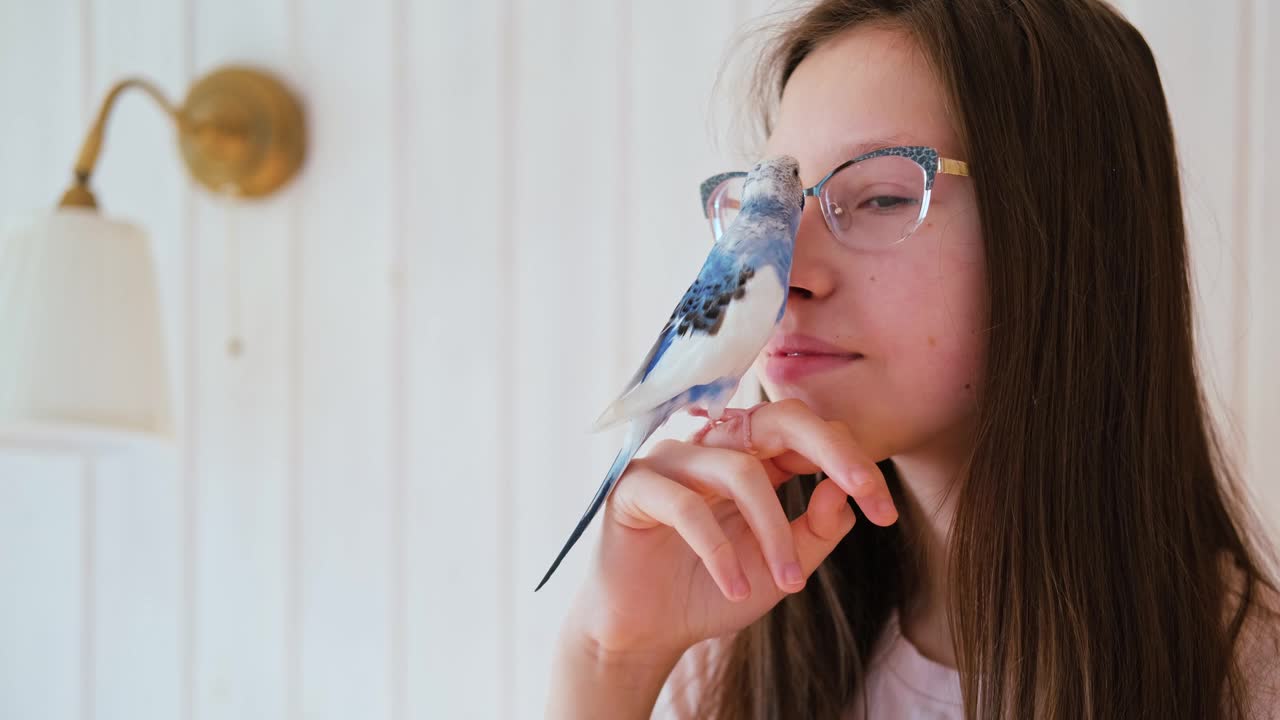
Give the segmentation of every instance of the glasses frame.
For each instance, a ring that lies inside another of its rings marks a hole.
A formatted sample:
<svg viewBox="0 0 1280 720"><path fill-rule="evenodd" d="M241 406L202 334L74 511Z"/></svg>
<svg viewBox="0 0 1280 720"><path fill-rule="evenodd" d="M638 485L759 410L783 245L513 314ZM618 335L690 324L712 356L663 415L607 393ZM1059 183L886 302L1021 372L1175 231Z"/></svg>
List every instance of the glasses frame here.
<svg viewBox="0 0 1280 720"><path fill-rule="evenodd" d="M831 178L841 171L859 162L876 158L889 156L902 157L915 162L925 173L925 190L919 214L911 229L891 245L901 242L911 235L923 221L928 212L934 180L938 174L961 176L970 176L968 162L941 156L936 148L925 146L893 146L868 152L838 165L813 186L803 191L803 196L817 198L826 226L834 237L839 237L828 214L826 203L822 201L821 194ZM700 188L703 215L711 222L714 241L719 241L725 230L720 219L724 193L716 194L716 190L727 180L740 177L746 177L749 173L742 171L732 171L711 176L702 182Z"/></svg>

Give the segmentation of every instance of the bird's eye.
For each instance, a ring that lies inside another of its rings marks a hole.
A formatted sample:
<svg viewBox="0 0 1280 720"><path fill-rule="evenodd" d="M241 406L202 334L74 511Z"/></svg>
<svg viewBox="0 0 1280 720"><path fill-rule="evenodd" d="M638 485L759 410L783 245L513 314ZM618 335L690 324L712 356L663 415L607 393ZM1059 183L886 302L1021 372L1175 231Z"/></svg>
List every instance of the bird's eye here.
<svg viewBox="0 0 1280 720"><path fill-rule="evenodd" d="M797 178L799 177L798 168L793 170L793 176Z"/></svg>

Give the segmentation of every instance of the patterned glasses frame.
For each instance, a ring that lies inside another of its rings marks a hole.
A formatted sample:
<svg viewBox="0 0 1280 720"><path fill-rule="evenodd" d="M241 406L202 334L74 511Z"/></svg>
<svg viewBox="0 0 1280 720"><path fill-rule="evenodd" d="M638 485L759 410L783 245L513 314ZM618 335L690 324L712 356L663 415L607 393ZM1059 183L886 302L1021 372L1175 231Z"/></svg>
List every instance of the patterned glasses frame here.
<svg viewBox="0 0 1280 720"><path fill-rule="evenodd" d="M815 185L803 191L804 196L818 198L829 230L835 235L839 235L831 225L831 220L827 215L826 204L821 202L821 194L831 178L841 171L857 163L881 157L900 157L913 161L923 170L925 179L925 190L921 201L919 214L914 223L912 231L923 221L928 211L933 184L937 174L970 176L969 165L964 161L942 157L935 148L924 146L894 146L871 151L840 164L829 172ZM722 202L735 202L715 193L726 181L747 176L747 172L735 171L717 174L703 181L700 187L703 215L710 221L714 238L718 241L725 230L721 221ZM899 241L910 235L908 231Z"/></svg>

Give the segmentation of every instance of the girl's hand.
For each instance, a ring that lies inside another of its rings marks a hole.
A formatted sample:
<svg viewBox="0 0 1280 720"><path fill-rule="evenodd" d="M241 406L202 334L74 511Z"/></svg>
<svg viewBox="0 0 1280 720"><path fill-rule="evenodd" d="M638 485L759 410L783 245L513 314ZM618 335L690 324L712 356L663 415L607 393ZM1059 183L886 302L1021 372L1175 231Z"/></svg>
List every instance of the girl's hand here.
<svg viewBox="0 0 1280 720"><path fill-rule="evenodd" d="M677 654L701 640L739 630L764 615L787 594L802 589L807 578L853 526L856 517L846 501L851 496L873 523L891 525L898 517L882 473L854 441L845 424L821 419L799 400L786 400L761 406L748 416L735 418L712 429L698 444L667 439L630 465L606 504L601 537L588 578L578 595L566 631L597 652L613 656ZM790 523L774 491L795 475L820 471L829 476L817 485L806 512Z"/></svg>

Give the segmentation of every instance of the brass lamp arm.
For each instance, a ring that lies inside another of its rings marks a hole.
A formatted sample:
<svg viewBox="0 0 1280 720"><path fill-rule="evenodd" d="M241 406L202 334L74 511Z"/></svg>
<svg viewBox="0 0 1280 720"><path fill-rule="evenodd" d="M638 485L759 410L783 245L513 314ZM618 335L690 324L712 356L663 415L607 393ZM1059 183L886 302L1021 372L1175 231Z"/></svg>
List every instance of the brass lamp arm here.
<svg viewBox="0 0 1280 720"><path fill-rule="evenodd" d="M266 196L290 180L301 166L305 149L305 131L301 103L276 78L260 70L233 66L217 70L196 81L181 106L173 104L152 82L140 77L128 77L112 85L91 128L82 145L74 169L74 182L61 198L60 207L97 208L97 203L88 185L103 145L106 122L120 94L128 88L139 88L151 96L175 124L184 161L193 177L211 191L247 197Z"/></svg>
<svg viewBox="0 0 1280 720"><path fill-rule="evenodd" d="M182 120L181 111L167 99L161 91L152 83L142 78L131 77L117 82L107 93L96 119L82 145L74 169L74 183L64 194L60 203L62 207L71 206L96 208L96 200L87 187L101 150L107 119L119 95L128 88L137 87L150 95L175 122L180 124Z"/></svg>

